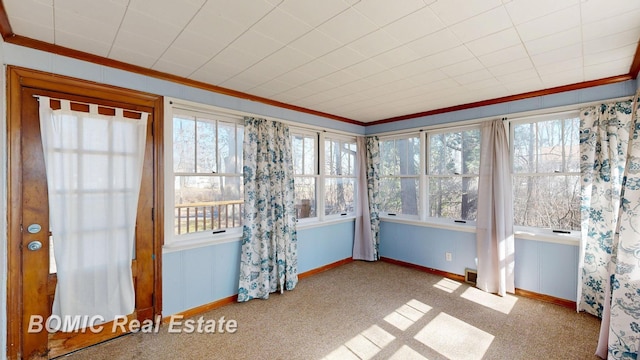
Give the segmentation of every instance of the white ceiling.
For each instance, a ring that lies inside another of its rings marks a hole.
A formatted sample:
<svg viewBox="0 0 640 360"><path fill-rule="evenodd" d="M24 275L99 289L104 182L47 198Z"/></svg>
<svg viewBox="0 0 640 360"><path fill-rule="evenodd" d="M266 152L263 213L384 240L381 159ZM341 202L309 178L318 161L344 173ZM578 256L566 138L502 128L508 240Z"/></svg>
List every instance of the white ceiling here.
<svg viewBox="0 0 640 360"><path fill-rule="evenodd" d="M640 1L633 0L3 0L13 33L23 36L269 99L363 122L372 121L629 73L640 36Z"/></svg>

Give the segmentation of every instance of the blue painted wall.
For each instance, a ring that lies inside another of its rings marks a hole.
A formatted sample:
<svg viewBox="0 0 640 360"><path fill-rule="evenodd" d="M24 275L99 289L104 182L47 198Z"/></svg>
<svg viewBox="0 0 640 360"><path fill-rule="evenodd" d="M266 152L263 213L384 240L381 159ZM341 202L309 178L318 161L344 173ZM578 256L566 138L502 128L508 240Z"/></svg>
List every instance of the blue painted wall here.
<svg viewBox="0 0 640 360"><path fill-rule="evenodd" d="M380 235L381 239L380 250L381 256L451 273L463 275L466 268L476 269L476 237L475 233L382 221ZM517 288L569 300L576 301L578 264L578 246L515 238L515 284ZM452 262L445 261L446 252L452 253Z"/></svg>
<svg viewBox="0 0 640 360"><path fill-rule="evenodd" d="M241 249L240 241L230 242L163 254L163 316L174 314L232 296L237 294ZM298 230L298 273L304 272L351 257L354 232L354 221L350 221L307 229Z"/></svg>

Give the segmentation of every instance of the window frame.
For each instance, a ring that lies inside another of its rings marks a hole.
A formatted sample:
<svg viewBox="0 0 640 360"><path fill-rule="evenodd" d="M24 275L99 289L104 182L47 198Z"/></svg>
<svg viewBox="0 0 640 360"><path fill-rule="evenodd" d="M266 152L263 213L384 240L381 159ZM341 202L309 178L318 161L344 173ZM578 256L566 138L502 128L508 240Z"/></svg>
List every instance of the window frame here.
<svg viewBox="0 0 640 360"><path fill-rule="evenodd" d="M294 174L294 183L296 178L300 177L307 178L311 178L315 179L315 216L311 217L299 218L296 217L297 222L300 224L317 222L320 218L320 203L321 201L318 195L320 192L319 184L320 180L319 151L320 132L298 127L291 126L289 130L292 144L292 156L294 156L293 151L293 137L297 135L300 136L307 136L315 138L314 155L314 175L306 174ZM295 162L295 158L291 160Z"/></svg>
<svg viewBox="0 0 640 360"><path fill-rule="evenodd" d="M579 158L577 171L572 172L568 170L566 159L566 145L562 147L562 172L555 171L553 172L515 172L515 154L514 150L515 142L515 126L523 124L537 123L554 120L561 120L563 124L561 137L564 139L564 121L575 118L579 118L580 109L575 109L566 111L551 113L547 113L517 118L509 119L509 137L510 159L510 167L512 182L512 191L515 192L515 180L516 176L545 177L555 176L559 177L574 176L580 177ZM581 234L580 230L546 228L533 226L516 225L514 220L514 230L517 235L533 239L540 237L552 238L562 237L578 241ZM513 194L514 214L515 219L515 205L516 201L515 194ZM579 128L576 145L579 146ZM581 211L578 207L577 212Z"/></svg>
<svg viewBox="0 0 640 360"><path fill-rule="evenodd" d="M453 223L458 225L469 226L476 226L476 220L471 220L456 218L430 216L430 180L438 178L472 178L476 179L476 185L479 181L479 166L477 173L473 174L469 173L465 174L461 173L445 174L430 174L430 152L431 138L438 135L450 133L455 133L473 130L477 130L479 138L478 147L478 162L480 162L480 153L482 145L482 138L481 123L474 123L474 124L454 126L425 131L425 142L424 159L424 181L425 193L423 217L427 221L435 223L449 224Z"/></svg>
<svg viewBox="0 0 640 360"><path fill-rule="evenodd" d="M400 174L386 175L382 173L382 168L380 171L380 183L382 179L395 178L401 179L406 178L415 178L418 182L417 214L405 214L389 211L380 207L379 213L382 218L414 220L425 220L422 215L425 203L424 200L424 196L425 192L423 176L424 172L425 161L421 154L423 154L425 144L424 137L424 132L420 131L415 131L406 133L383 136L379 136L379 143L381 146L384 141L393 141L402 139L407 140L411 138L418 138L419 146L419 161L417 174L413 175L404 175ZM382 166L382 162L381 160L380 166Z"/></svg>
<svg viewBox="0 0 640 360"><path fill-rule="evenodd" d="M174 116L180 114L187 116L198 116L212 120L238 124L244 126L244 119L242 115L230 112L224 109L191 102L165 98L165 110L163 134L164 153L163 157L165 185L164 190L164 198L165 214L171 214L164 217L164 249L170 251L197 247L213 243L220 243L239 240L242 235L242 225L231 228L225 228L223 232L215 233L211 229L181 234L175 234L175 188L175 178L181 174L200 176L196 168L194 173L182 172L174 172L174 164L173 151L174 147L173 136ZM243 182L242 161L235 163L240 173L223 173L207 174L202 176L215 176L219 177L232 176L238 176ZM220 156L216 148L216 163L220 162ZM235 149L242 149L242 143L238 142ZM216 140L218 133L216 131Z"/></svg>
<svg viewBox="0 0 640 360"><path fill-rule="evenodd" d="M319 190L322 195L322 199L321 203L322 209L318 213L320 216L320 220L328 220L352 217L355 217L358 204L358 171L357 167L358 157L358 152L362 149L358 149L356 136L350 136L327 131L322 131L320 134L321 149L319 149L320 159L319 163L320 173L320 183ZM356 148L356 152L354 156L353 171L353 175L348 175L326 174L326 143L331 140L343 142L353 143ZM344 213L326 214L326 197L327 193L326 188L326 179L353 179L354 188L353 189L353 211Z"/></svg>

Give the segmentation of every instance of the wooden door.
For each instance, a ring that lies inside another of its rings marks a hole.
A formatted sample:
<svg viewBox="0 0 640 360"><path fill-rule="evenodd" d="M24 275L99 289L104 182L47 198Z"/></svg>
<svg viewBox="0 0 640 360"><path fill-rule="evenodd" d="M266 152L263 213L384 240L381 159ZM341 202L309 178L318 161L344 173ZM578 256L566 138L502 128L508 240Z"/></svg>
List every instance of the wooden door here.
<svg viewBox="0 0 640 360"><path fill-rule="evenodd" d="M19 154L10 154L11 171L20 186L11 186L12 190L19 190L20 194L11 194L10 199L20 198L19 202L12 202L21 209L10 216L10 227L16 228L19 218L19 237L17 229L11 242L18 242L19 260L10 258L11 263L20 264L19 278L10 274L10 292L19 296L20 319L12 318L21 324L10 325L9 340L19 339L20 344L10 344L9 358L38 359L53 358L121 335L131 330L131 321L150 322L161 311L156 306L158 283L158 262L155 256L157 245L155 241L154 207L156 195L154 163L153 110L148 120L146 148L136 223L135 257L132 262L136 302L133 314L127 314L124 326L115 326L111 323L73 332L48 332L45 325L50 317L57 278L55 272L50 272L50 251L49 214L46 175L40 132L38 102L34 95L42 95L57 99L71 99L73 110L86 111L88 102L104 106L99 108L101 113L108 114L114 106L138 110L140 107L82 96L21 86L19 119L12 119L11 127L15 129L19 124L19 146L12 144L12 150L19 150ZM20 167L11 161L20 158ZM18 349L13 354L11 348ZM19 174L14 173L19 167ZM16 285L21 288L16 292ZM52 107L57 108L54 101ZM35 246L39 242L42 247Z"/></svg>

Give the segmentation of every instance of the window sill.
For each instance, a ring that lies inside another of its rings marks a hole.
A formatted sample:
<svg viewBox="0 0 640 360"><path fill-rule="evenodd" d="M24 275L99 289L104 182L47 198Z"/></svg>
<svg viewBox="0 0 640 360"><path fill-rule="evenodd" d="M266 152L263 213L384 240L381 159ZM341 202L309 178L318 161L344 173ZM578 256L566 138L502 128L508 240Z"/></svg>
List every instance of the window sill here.
<svg viewBox="0 0 640 360"><path fill-rule="evenodd" d="M515 238L526 240L545 242L569 245L578 246L580 242L580 233L568 234L559 234L550 232L534 232L530 230L520 229L515 228L514 232ZM473 233L477 232L475 224L465 224L449 223L429 221L423 221L413 218L381 217L381 221L397 223L425 227Z"/></svg>
<svg viewBox="0 0 640 360"><path fill-rule="evenodd" d="M519 229L515 229L515 237L519 239L538 241L554 243L561 244L578 246L580 242L580 234L560 234L549 232L535 232Z"/></svg>
<svg viewBox="0 0 640 360"><path fill-rule="evenodd" d="M450 223L431 221L422 221L416 218L383 217L381 216L381 221L397 223L419 226L426 227L460 231L474 233L476 232L475 224L464 224L454 223L452 219Z"/></svg>
<svg viewBox="0 0 640 360"><path fill-rule="evenodd" d="M213 236L207 232L203 232L200 234L196 234L185 239L175 240L163 246L163 253L168 253L181 251L191 249L214 245L232 242L241 241L242 237L242 231L221 235L220 234Z"/></svg>
<svg viewBox="0 0 640 360"><path fill-rule="evenodd" d="M199 234L194 234L188 238L180 240L176 240L163 246L163 253L169 253L226 243L233 242L238 242L242 240L242 231L222 235L218 235L213 238L206 232ZM348 222L352 222L355 220L355 216L346 216L342 217L336 217L319 221L298 222L296 226L296 230L303 230L333 225Z"/></svg>
<svg viewBox="0 0 640 360"><path fill-rule="evenodd" d="M332 225L346 222L350 222L355 220L355 216L351 215L346 216L326 218L322 221L318 220L313 221L299 221L296 226L297 230L303 230Z"/></svg>

